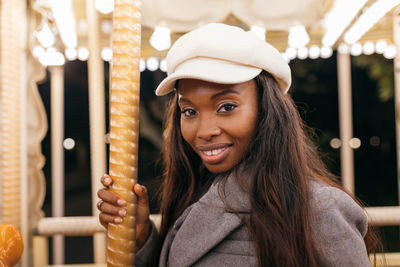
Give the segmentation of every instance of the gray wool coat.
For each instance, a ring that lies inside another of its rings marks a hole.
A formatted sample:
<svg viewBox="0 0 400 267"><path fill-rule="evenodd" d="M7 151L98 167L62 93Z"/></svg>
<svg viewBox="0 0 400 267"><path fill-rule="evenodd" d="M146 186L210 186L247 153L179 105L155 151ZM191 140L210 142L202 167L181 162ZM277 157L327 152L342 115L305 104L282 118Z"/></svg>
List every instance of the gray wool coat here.
<svg viewBox="0 0 400 267"><path fill-rule="evenodd" d="M164 242L160 257L159 267L181 267L188 266L205 267L216 266L220 267L227 266L257 266L257 255L248 230L237 215L231 212L224 203L229 203L230 207L247 217L250 211L250 202L248 198L231 176L225 184L226 202L222 201L219 188L223 183L218 183L212 186L204 196L185 211L168 233ZM367 231L367 217L363 209L349 196L341 190L317 181L310 181L310 199L312 234L317 250L319 266L338 266L342 267L351 266L371 266L363 239ZM144 246L136 255L136 267L145 267L152 256L152 250L157 240L157 232L153 226L152 233Z"/></svg>

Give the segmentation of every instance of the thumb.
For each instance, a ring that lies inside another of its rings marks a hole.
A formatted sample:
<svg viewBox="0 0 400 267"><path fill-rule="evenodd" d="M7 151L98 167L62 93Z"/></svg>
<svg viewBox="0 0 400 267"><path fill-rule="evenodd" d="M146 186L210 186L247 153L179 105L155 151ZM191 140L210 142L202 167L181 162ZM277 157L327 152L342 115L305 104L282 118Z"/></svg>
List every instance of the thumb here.
<svg viewBox="0 0 400 267"><path fill-rule="evenodd" d="M137 202L138 206L147 207L148 207L149 203L148 196L147 188L144 186L139 184L135 184L134 187L134 191L137 196Z"/></svg>
<svg viewBox="0 0 400 267"><path fill-rule="evenodd" d="M135 184L134 188L134 192L137 196L137 215L136 220L137 225L142 224L148 224L149 220L149 212L150 214L149 208L149 204L147 188L144 186L137 184Z"/></svg>

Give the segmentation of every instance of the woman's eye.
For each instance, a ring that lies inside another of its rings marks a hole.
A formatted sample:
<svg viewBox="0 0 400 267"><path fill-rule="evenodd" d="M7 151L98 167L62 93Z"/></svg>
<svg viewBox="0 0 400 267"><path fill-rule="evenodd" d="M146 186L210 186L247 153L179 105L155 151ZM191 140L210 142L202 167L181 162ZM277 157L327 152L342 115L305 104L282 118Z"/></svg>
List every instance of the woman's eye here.
<svg viewBox="0 0 400 267"><path fill-rule="evenodd" d="M181 112L184 116L189 117L195 116L196 115L196 111L192 109L188 108L187 109L183 109Z"/></svg>
<svg viewBox="0 0 400 267"><path fill-rule="evenodd" d="M237 107L235 104L227 103L229 104L223 104L218 110L218 112L229 112L233 110Z"/></svg>

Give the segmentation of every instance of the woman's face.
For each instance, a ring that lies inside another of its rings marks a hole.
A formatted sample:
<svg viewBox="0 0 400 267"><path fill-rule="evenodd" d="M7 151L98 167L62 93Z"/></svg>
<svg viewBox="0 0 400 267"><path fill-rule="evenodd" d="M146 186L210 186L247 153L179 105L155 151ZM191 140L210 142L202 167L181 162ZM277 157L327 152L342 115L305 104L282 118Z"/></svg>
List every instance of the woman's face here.
<svg viewBox="0 0 400 267"><path fill-rule="evenodd" d="M240 162L248 151L254 135L258 112L258 104L256 84L253 80L246 82L232 85L218 84L192 79L184 79L179 81L178 90L179 95L178 102L181 112L181 129L183 137L186 141L201 158L208 170L214 173L222 173L230 170Z"/></svg>

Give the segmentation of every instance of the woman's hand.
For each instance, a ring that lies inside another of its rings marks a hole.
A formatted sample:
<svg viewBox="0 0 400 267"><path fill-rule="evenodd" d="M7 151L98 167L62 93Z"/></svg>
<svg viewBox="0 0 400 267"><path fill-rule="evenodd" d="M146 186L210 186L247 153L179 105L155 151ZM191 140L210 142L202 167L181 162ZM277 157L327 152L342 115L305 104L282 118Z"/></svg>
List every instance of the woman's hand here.
<svg viewBox="0 0 400 267"><path fill-rule="evenodd" d="M98 202L97 206L100 212L99 217L100 222L107 230L109 222L110 223L118 224L122 222L122 218L126 215L126 201L120 198L109 189L113 182L109 175L106 174L101 177L101 182L105 188L98 190L98 196L101 200ZM136 231L136 250L140 249L144 244L150 234L151 228L149 217L149 204L147 191L146 187L135 183L133 190L137 197Z"/></svg>

